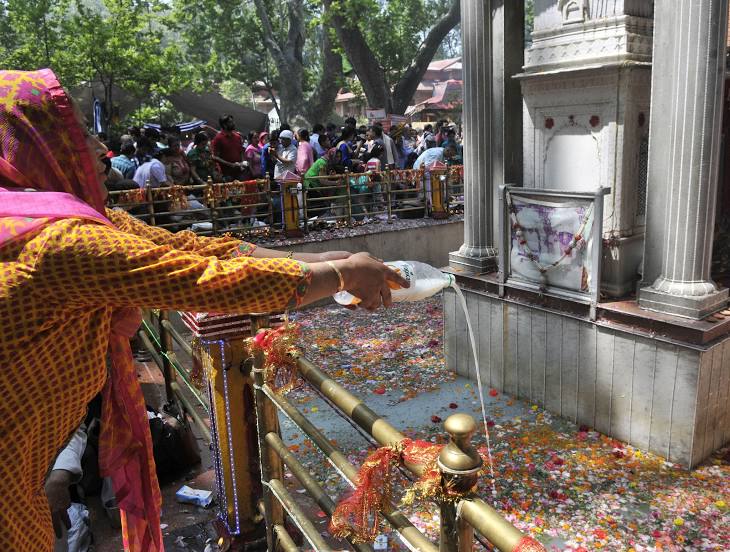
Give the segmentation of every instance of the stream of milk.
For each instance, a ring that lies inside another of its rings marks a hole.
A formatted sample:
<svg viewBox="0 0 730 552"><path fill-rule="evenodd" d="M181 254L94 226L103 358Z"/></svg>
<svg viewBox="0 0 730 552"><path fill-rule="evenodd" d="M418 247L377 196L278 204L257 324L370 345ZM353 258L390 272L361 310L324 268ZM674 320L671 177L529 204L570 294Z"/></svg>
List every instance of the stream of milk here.
<svg viewBox="0 0 730 552"><path fill-rule="evenodd" d="M474 361L479 398L481 409L483 426L486 439L489 466L492 488L492 495L496 498L496 484L491 447L490 437L488 429L483 387L479 362L477 353L475 337L472 326L465 297L457 284L453 282L451 287L459 298L466 320L469 338Z"/></svg>

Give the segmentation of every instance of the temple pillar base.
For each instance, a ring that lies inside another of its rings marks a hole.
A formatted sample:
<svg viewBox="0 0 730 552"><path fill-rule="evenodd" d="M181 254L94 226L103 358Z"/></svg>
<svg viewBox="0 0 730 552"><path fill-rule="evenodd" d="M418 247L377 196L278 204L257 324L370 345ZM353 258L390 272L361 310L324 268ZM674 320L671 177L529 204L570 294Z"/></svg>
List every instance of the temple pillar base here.
<svg viewBox="0 0 730 552"><path fill-rule="evenodd" d="M449 266L456 269L479 273L496 271L498 263L497 252L496 248L486 247L468 247L464 245L457 251L449 253Z"/></svg>
<svg viewBox="0 0 730 552"><path fill-rule="evenodd" d="M698 320L721 310L725 308L728 302L729 289L723 289L700 295L682 295L672 294L659 290L654 287L645 287L639 291L639 306L645 309Z"/></svg>

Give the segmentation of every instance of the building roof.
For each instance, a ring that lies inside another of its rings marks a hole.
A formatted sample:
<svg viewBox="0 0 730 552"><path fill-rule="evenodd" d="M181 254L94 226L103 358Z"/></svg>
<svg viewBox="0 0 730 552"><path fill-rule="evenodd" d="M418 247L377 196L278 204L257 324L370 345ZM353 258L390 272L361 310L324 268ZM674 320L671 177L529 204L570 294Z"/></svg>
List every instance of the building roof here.
<svg viewBox="0 0 730 552"><path fill-rule="evenodd" d="M428 69L430 71L442 71L448 69L461 69L461 57L457 57L448 59L433 61L429 64ZM456 67L451 67L456 64L459 65Z"/></svg>
<svg viewBox="0 0 730 552"><path fill-rule="evenodd" d="M433 96L415 105L408 108L406 114L411 115L426 110L450 110L463 102L463 81L459 80L451 79L446 81L435 84Z"/></svg>
<svg viewBox="0 0 730 552"><path fill-rule="evenodd" d="M350 92L339 92L335 99L335 102L343 102L351 100L358 98L357 97L354 93Z"/></svg>

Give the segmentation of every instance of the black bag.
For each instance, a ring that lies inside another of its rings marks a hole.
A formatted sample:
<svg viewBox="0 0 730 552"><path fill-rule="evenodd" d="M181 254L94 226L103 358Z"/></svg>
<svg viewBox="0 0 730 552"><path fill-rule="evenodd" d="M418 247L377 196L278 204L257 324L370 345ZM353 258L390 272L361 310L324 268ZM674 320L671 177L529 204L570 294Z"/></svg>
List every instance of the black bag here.
<svg viewBox="0 0 730 552"><path fill-rule="evenodd" d="M149 419L157 474L160 479L172 477L189 468L200 463L201 459L196 440L188 424L179 413L175 412L176 408L166 405L165 409L170 410L172 415L165 412L158 413L148 405L147 410L156 415Z"/></svg>

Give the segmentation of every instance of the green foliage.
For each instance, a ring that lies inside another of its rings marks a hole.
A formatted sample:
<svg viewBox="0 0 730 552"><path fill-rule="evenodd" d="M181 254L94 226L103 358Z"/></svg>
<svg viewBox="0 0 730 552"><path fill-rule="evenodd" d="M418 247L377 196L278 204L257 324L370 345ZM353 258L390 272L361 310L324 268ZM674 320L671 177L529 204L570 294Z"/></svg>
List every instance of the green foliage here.
<svg viewBox="0 0 730 552"><path fill-rule="evenodd" d="M112 82L134 94L142 96L154 91L165 92L175 88L178 81L183 80L176 75L179 70L179 51L176 45L164 47L162 43L162 33L155 23L163 7L155 1L140 3L135 0L104 0L99 4L91 6L80 0L75 0L75 13L63 23L65 34L65 50L72 52L78 64L80 80L99 80L106 84Z"/></svg>
<svg viewBox="0 0 730 552"><path fill-rule="evenodd" d="M167 24L178 33L184 48L184 59L194 72L194 77L190 84L195 88L202 89L231 78L252 85L255 81L275 82L278 77L278 72L263 44L261 25L252 3L238 0L174 0L171 14L166 19ZM281 13L282 6L278 2L267 1L272 13ZM285 18L276 17L271 20L275 24L281 24ZM277 28L279 32L287 32L282 28Z"/></svg>
<svg viewBox="0 0 730 552"><path fill-rule="evenodd" d="M112 134L120 135L126 132L126 129L133 125L140 126L146 123L154 123L166 126L181 122L184 118L182 114L176 110L170 102L158 96L155 96L118 122L114 126Z"/></svg>
<svg viewBox="0 0 730 552"><path fill-rule="evenodd" d="M114 99L112 93L114 85L142 98L176 90L187 81L182 65L179 47L173 42L166 46L159 20L166 7L158 0L139 1L135 0L0 0L0 51L3 55L3 66L8 68L29 69L51 67L65 86L70 88L85 82L101 82L105 90L105 100L113 105ZM113 109L108 109L107 125L111 124Z"/></svg>
<svg viewBox="0 0 730 552"><path fill-rule="evenodd" d="M68 66L67 56L63 56L63 31L61 24L68 10L68 2L55 0L0 0L0 56L3 68L32 70L51 66L62 79L75 71Z"/></svg>
<svg viewBox="0 0 730 552"><path fill-rule="evenodd" d="M524 18L525 26L524 30L525 40L525 44L527 45L531 43L531 38L532 32L534 28L534 0L524 0L525 4L525 13Z"/></svg>

